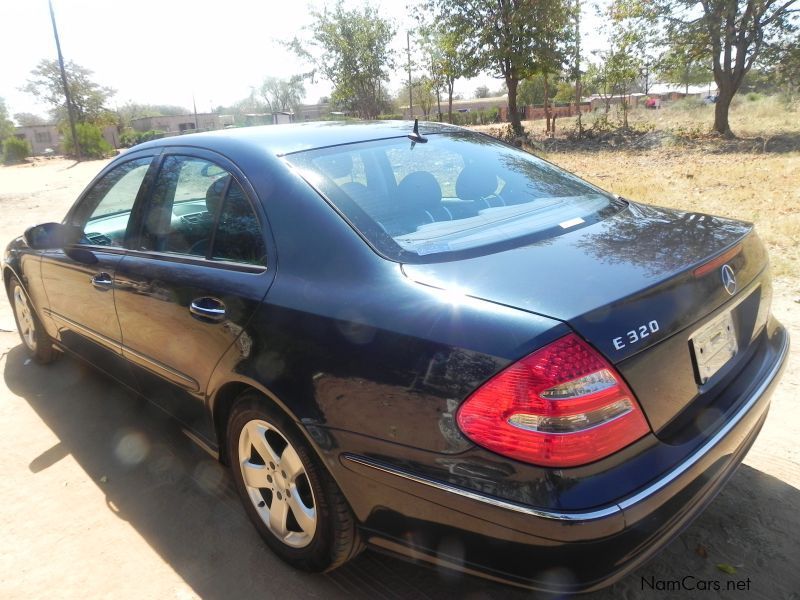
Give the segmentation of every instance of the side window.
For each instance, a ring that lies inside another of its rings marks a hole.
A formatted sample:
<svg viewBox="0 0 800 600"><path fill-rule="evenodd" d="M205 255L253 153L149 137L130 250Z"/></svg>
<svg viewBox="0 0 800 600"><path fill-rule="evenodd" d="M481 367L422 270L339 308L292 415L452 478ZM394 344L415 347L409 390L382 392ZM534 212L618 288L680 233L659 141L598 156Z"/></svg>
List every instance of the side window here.
<svg viewBox="0 0 800 600"><path fill-rule="evenodd" d="M231 180L214 237L212 258L240 262L257 265L266 266L266 252L259 222L250 204L238 183Z"/></svg>
<svg viewBox="0 0 800 600"><path fill-rule="evenodd" d="M171 155L165 158L159 172L151 199L144 216L140 249L205 257L209 251L216 213L221 205L230 179L228 172L210 161L192 157Z"/></svg>
<svg viewBox="0 0 800 600"><path fill-rule="evenodd" d="M151 156L126 162L107 173L87 194L71 216L70 223L82 227L84 234L79 243L105 246L122 247L133 206L152 159Z"/></svg>
<svg viewBox="0 0 800 600"><path fill-rule="evenodd" d="M266 252L258 220L244 192L228 171L209 161L194 157L169 155L163 162L156 181L153 194L144 216L140 245L141 249L253 264L266 266Z"/></svg>

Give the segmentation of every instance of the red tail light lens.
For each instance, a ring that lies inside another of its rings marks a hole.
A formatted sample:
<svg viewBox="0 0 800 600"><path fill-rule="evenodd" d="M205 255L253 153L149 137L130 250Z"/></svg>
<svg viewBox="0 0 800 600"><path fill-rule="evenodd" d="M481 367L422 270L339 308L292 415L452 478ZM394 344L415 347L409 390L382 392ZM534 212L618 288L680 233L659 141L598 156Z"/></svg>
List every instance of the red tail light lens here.
<svg viewBox="0 0 800 600"><path fill-rule="evenodd" d="M526 462L549 467L570 467L590 463L616 452L645 435L650 429L634 395L609 363L578 336L569 334L515 363L492 378L471 395L458 410L457 421L464 434L477 444L502 455Z"/></svg>

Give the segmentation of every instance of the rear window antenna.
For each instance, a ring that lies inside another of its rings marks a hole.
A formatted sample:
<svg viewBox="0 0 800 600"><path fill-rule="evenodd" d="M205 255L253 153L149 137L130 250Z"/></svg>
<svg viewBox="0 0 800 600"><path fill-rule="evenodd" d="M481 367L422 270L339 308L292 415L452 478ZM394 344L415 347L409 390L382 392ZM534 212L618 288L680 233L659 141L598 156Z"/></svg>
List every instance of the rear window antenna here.
<svg viewBox="0 0 800 600"><path fill-rule="evenodd" d="M418 119L415 119L414 122L413 132L407 136L412 142L412 150L415 144L416 143L425 143L429 140L422 136L419 132L419 128Z"/></svg>

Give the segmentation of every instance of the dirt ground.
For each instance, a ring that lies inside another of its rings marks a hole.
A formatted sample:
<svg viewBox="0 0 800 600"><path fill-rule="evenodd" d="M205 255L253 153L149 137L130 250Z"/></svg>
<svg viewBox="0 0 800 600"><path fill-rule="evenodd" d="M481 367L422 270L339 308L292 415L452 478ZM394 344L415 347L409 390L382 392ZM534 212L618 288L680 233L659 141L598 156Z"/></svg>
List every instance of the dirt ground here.
<svg viewBox="0 0 800 600"><path fill-rule="evenodd" d="M265 548L243 513L227 472L186 438L163 414L68 357L44 368L27 360L15 331L12 315L4 294L0 300L0 499L0 598L291 598L532 598L538 595L366 552L346 567L327 575L309 575L288 569ZM800 453L800 412L797 399L800 392L800 278L788 268L776 279L775 314L790 329L796 343L761 436L730 483L697 521L655 558L610 589L587 597L597 600L616 598L800 598ZM0 167L0 246L32 224L61 218L77 194L104 164L100 161L78 164L55 158L32 166ZM696 589L680 591L651 590L648 583L682 580Z"/></svg>

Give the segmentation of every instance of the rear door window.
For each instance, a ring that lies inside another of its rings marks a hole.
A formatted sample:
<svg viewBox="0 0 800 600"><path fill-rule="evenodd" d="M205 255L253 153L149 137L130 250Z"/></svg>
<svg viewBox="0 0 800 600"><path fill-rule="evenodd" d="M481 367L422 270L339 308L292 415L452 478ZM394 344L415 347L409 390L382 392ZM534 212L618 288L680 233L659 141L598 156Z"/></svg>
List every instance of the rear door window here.
<svg viewBox="0 0 800 600"><path fill-rule="evenodd" d="M261 227L254 209L240 184L230 172L211 161L191 156L169 155L163 161L143 217L139 249L219 260L266 266L266 253Z"/></svg>
<svg viewBox="0 0 800 600"><path fill-rule="evenodd" d="M143 221L140 249L205 257L209 250L215 215L221 205L229 173L208 160L186 156L169 155L163 160Z"/></svg>
<svg viewBox="0 0 800 600"><path fill-rule="evenodd" d="M231 180L218 221L213 240L213 247L212 258L216 259L262 266L266 266L266 250L259 221L251 205L238 182Z"/></svg>

